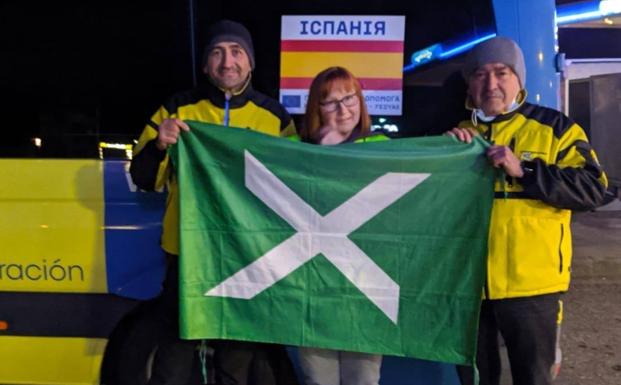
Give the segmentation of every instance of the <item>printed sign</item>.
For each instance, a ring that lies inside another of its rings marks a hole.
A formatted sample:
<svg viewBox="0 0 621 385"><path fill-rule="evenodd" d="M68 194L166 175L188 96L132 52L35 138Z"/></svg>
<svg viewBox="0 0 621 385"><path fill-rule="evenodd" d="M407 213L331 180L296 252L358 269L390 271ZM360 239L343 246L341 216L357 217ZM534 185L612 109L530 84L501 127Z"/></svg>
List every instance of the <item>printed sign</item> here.
<svg viewBox="0 0 621 385"><path fill-rule="evenodd" d="M280 100L290 113L304 113L308 96L308 90L313 78L321 71L332 66L343 66L351 72L360 80L370 115L401 115L402 105L402 88L403 48L405 16L283 16L281 38Z"/></svg>

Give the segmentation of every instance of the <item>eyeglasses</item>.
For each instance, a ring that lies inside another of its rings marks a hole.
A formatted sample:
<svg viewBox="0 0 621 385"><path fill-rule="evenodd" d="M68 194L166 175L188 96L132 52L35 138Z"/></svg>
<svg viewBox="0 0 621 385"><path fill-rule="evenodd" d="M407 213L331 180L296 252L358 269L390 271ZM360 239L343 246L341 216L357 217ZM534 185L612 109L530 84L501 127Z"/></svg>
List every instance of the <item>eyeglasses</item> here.
<svg viewBox="0 0 621 385"><path fill-rule="evenodd" d="M336 111L341 103L346 107L352 107L358 104L359 100L355 92L342 98L337 100L329 101L325 102L321 102L320 105L323 110L327 112L332 112Z"/></svg>

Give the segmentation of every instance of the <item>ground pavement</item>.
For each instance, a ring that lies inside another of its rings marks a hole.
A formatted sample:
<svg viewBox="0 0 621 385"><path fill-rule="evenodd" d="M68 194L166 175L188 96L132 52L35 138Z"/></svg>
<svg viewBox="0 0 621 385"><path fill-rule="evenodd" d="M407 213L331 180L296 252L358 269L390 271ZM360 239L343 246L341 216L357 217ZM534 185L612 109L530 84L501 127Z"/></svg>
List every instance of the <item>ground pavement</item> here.
<svg viewBox="0 0 621 385"><path fill-rule="evenodd" d="M572 281L570 291L563 297L565 312L561 341L563 353L563 363L555 385L621 385L621 201L617 201L593 213L574 213L572 227L574 246L574 254L572 266ZM503 375L503 385L511 385L507 371Z"/></svg>

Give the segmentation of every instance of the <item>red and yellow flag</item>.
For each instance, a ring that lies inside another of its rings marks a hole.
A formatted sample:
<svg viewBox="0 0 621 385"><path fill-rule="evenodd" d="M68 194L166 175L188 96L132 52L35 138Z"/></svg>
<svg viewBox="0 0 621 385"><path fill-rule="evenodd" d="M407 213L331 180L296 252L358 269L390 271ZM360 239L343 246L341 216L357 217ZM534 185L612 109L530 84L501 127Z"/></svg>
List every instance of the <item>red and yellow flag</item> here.
<svg viewBox="0 0 621 385"><path fill-rule="evenodd" d="M360 80L368 107L371 114L388 115L401 115L404 24L405 17L401 16L282 16L280 85L281 101L290 113L303 113L311 81L319 72L330 66L341 66L347 68Z"/></svg>

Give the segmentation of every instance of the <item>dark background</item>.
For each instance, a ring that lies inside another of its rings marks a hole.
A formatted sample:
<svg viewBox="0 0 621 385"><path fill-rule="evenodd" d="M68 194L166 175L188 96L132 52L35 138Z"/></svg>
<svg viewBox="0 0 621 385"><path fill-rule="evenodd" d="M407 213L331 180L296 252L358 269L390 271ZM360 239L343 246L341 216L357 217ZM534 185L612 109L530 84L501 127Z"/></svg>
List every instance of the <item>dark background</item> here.
<svg viewBox="0 0 621 385"><path fill-rule="evenodd" d="M406 15L405 64L409 63L412 52L438 42L457 41L462 38L495 30L490 0L382 1L378 0L251 1L246 0L226 1L199 0L67 1L29 3L19 0L3 0L0 4L0 107L3 118L1 123L0 157L97 157L99 140L129 143L139 135L148 119L168 95L206 81L199 68L205 34L209 24L222 18L229 18L244 23L254 37L256 64L253 80L255 88L273 97L278 98L279 72L280 17L290 14ZM442 133L463 116L464 84L457 74L445 74L433 84L418 80L416 72L404 74L403 117L388 117L388 121L398 125L402 136ZM583 46L590 46L595 53L600 45L583 44L584 35L561 30L560 41L582 41L576 55L583 54ZM33 137L43 138L43 146L37 149L32 142ZM426 67L440 66L445 64L435 63ZM566 52L573 49L568 43Z"/></svg>
<svg viewBox="0 0 621 385"><path fill-rule="evenodd" d="M32 3L15 0L4 0L0 6L0 81L4 139L0 141L0 156L95 157L99 140L129 142L138 136L148 118L168 95L206 80L200 71L200 61L207 25L223 17L239 21L247 26L254 38L257 66L253 79L254 87L274 97L278 97L280 19L283 14L387 14L406 15L405 61L409 62L411 53L436 42L474 33L480 28L493 29L491 9L487 1L453 1L413 2L366 0L263 2L241 0L231 1L213 1L207 0L67 1ZM405 87L404 116L391 119L401 127L403 135L422 133L429 130L418 123L433 124L431 99ZM33 136L43 138L43 148L37 149L32 143ZM431 93L439 94L433 87L424 87Z"/></svg>

